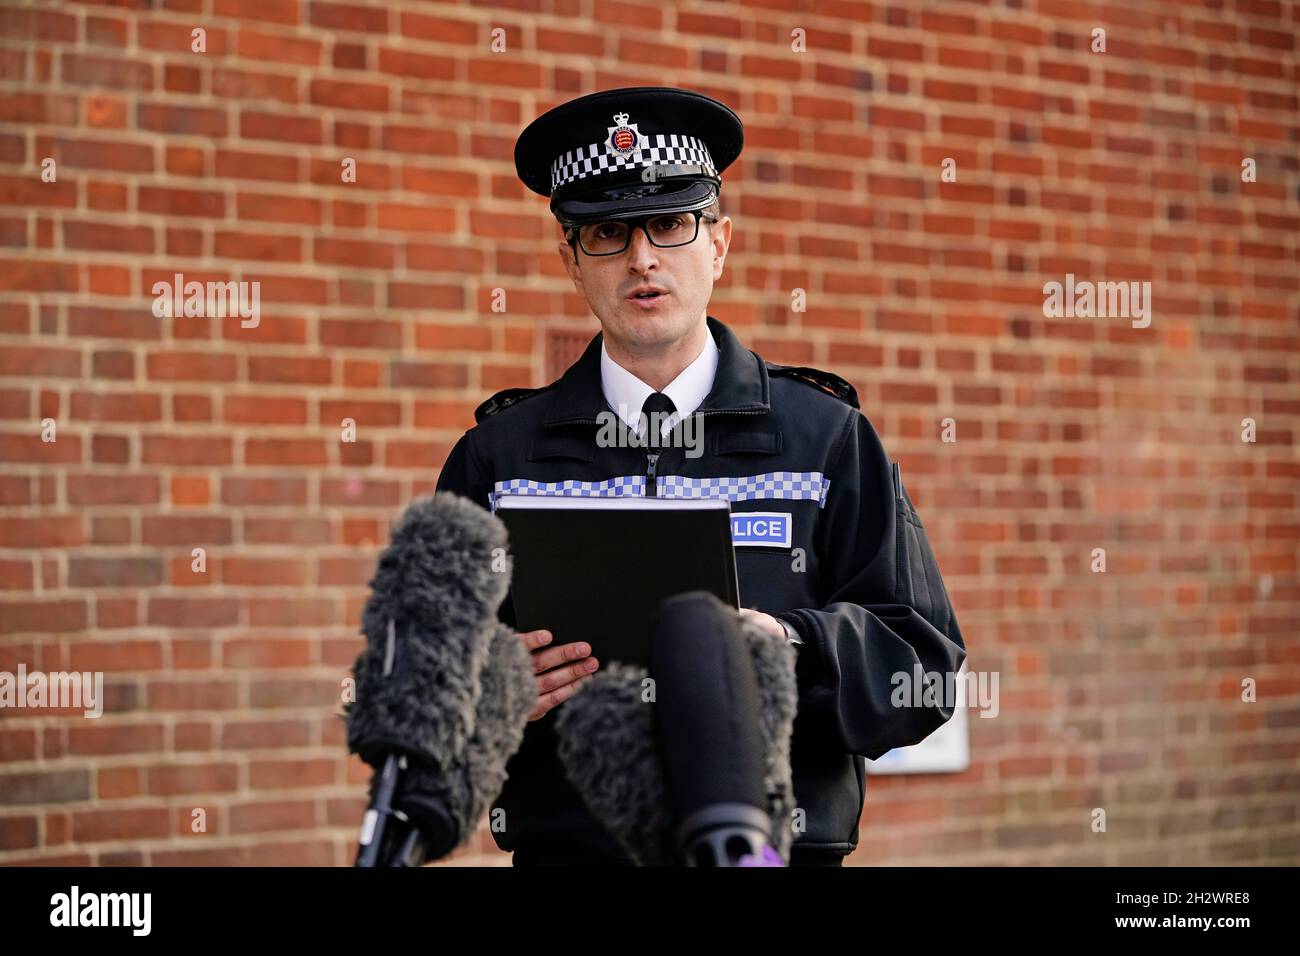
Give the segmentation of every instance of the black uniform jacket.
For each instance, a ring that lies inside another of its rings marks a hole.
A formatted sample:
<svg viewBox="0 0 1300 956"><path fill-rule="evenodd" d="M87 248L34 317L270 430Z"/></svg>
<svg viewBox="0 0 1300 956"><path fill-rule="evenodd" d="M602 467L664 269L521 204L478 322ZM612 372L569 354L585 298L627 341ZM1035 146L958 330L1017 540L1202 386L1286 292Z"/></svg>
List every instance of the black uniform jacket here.
<svg viewBox="0 0 1300 956"><path fill-rule="evenodd" d="M890 749L919 742L952 716L952 706L897 707L890 704L901 673L914 682L917 667L947 683L965 659L965 645L925 531L872 424L859 410L855 389L837 376L815 369L773 365L746 348L725 325L708 316L707 325L721 351L714 386L699 409L703 454L689 458L686 448L600 447L595 436L609 409L601 388L599 334L558 381L538 389L507 389L478 406L475 425L456 443L441 473L437 489L459 493L490 509L501 493L724 495L732 500L735 547L741 603L790 622L804 642L797 650L799 701L792 742L795 858L848 853L856 846L866 783L863 757L876 758ZM507 766L508 779L497 805L505 810L505 827L493 835L500 849L538 856L544 848L569 847L618 859L624 855L567 782L554 749L553 721L558 708L527 725L523 745ZM498 613L503 622L515 626L509 594Z"/></svg>

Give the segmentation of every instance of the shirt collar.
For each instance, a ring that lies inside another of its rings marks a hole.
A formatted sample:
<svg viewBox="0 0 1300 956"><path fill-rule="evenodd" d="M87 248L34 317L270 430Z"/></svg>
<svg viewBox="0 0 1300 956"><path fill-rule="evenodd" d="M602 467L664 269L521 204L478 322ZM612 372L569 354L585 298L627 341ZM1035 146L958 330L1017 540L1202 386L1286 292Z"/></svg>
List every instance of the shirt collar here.
<svg viewBox="0 0 1300 956"><path fill-rule="evenodd" d="M705 319L719 352L713 387L696 412L764 413L770 410L767 367L763 360L744 346L726 325L710 316ZM609 407L602 393L601 356L603 333L597 333L578 360L550 387L555 390L542 422L547 428L575 424L599 425L597 416Z"/></svg>
<svg viewBox="0 0 1300 956"><path fill-rule="evenodd" d="M712 389L718 365L720 350L714 341L712 335L708 335L699 355L669 383L661 391L673 401L677 413L662 424L665 432L675 425L679 419L695 411ZM613 360L609 355L602 336L600 358L602 392L608 405L634 432L638 429L640 413L645 401L656 390Z"/></svg>

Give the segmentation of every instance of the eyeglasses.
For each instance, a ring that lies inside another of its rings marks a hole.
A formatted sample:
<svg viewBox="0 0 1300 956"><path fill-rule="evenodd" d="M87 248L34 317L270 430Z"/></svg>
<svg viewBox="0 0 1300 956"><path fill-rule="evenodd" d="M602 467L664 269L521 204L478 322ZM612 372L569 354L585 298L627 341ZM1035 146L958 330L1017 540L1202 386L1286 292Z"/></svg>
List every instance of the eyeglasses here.
<svg viewBox="0 0 1300 956"><path fill-rule="evenodd" d="M584 253L590 256L605 256L619 254L628 247L633 226L641 228L653 246L669 248L691 244L697 237L700 219L716 223L717 217L705 217L700 209L686 213L678 212L659 214L632 220L609 220L570 228L570 242L576 237Z"/></svg>

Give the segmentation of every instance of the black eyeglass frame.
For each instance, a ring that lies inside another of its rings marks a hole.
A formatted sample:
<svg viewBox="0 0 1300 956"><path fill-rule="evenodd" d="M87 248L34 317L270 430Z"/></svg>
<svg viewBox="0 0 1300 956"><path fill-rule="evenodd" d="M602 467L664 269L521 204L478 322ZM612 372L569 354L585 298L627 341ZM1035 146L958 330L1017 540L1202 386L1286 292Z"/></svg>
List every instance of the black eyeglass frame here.
<svg viewBox="0 0 1300 956"><path fill-rule="evenodd" d="M651 245L657 248L679 248L692 244L698 237L700 220L712 223L720 221L720 217L704 215L704 210L681 211L657 212L645 216L628 219L607 219L567 227L569 235L567 240L572 248L581 248L584 254L590 257L602 257L621 254L629 248L634 228L641 228ZM591 253L582 245L580 233L581 228L586 225L600 225L607 222L627 222L629 226L624 246L616 251L601 253ZM659 244L651 237L647 227L649 220L668 215L684 215L693 214L695 218L695 229L691 239L683 242L665 246Z"/></svg>

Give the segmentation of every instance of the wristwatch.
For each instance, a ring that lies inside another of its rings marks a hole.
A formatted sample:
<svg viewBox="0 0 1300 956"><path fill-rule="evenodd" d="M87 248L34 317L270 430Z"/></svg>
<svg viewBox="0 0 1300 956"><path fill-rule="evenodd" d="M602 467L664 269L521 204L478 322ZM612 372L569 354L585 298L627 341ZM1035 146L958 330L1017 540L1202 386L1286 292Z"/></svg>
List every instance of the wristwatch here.
<svg viewBox="0 0 1300 956"><path fill-rule="evenodd" d="M795 645L800 645L804 643L793 626L782 618L776 618L782 625L785 631L789 643Z"/></svg>

